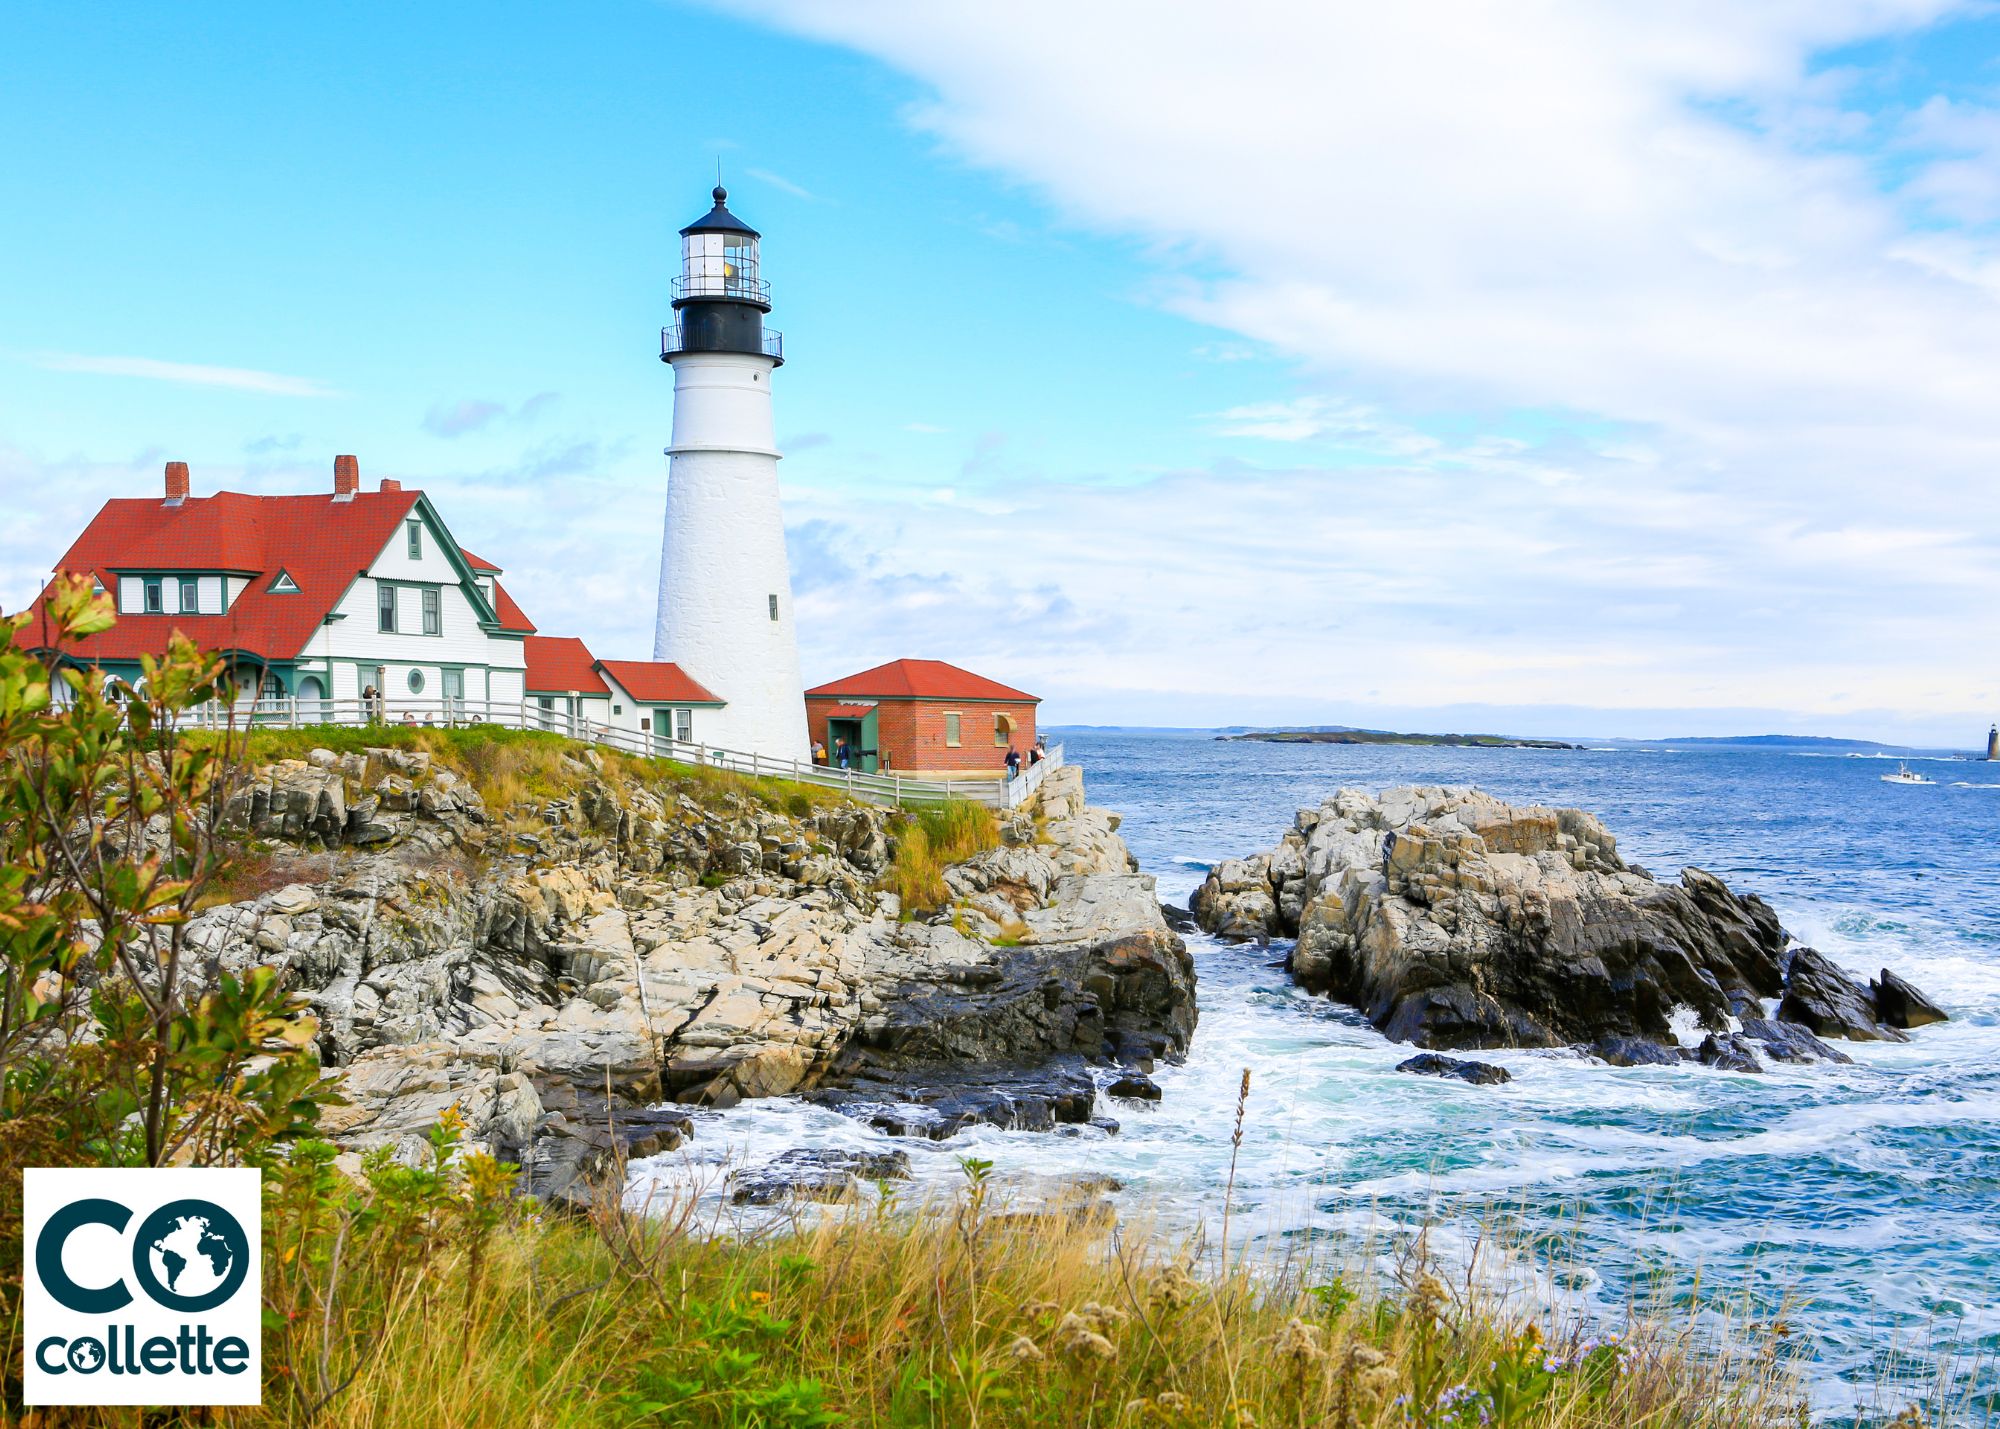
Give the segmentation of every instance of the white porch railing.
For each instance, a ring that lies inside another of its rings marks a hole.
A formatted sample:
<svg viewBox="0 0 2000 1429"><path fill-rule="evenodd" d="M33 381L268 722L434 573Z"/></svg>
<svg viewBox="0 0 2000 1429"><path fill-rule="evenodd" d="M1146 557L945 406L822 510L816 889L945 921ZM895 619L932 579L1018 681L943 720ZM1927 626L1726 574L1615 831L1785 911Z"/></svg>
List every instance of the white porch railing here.
<svg viewBox="0 0 2000 1429"><path fill-rule="evenodd" d="M191 723L204 728L255 727L307 729L316 726L399 728L492 726L542 731L632 754L839 790L857 799L891 806L962 798L1004 810L1019 807L1034 795L1048 771L1063 764L1062 745L1014 778L916 778L894 772L871 774L677 740L659 732L636 731L604 725L534 704L459 699L351 699L268 697L231 703L215 702L193 710Z"/></svg>

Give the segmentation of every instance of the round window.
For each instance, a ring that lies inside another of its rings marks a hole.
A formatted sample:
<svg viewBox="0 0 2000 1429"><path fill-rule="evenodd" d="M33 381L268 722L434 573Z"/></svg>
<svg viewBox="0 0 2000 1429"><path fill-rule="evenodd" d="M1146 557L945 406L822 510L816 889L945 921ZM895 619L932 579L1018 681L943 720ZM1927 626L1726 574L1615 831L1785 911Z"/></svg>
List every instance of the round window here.
<svg viewBox="0 0 2000 1429"><path fill-rule="evenodd" d="M413 693L418 693L423 690L425 682L423 672L419 669L412 669L409 674L407 682L409 690Z"/></svg>

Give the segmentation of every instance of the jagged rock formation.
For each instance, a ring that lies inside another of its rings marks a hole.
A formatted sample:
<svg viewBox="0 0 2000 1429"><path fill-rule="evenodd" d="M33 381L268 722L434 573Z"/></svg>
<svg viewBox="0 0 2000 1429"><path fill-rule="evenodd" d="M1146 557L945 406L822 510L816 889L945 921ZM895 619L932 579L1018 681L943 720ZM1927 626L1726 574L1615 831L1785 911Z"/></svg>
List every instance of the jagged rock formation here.
<svg viewBox="0 0 2000 1429"><path fill-rule="evenodd" d="M1894 1017L1923 1016L1888 977L1871 993L1814 950L1793 949L1770 906L1693 867L1667 885L1619 857L1614 837L1592 816L1576 809L1517 807L1465 788L1404 787L1380 795L1342 789L1317 809L1303 810L1275 850L1219 864L1192 901L1200 926L1230 940L1296 937L1289 968L1300 983L1355 1005L1391 1038L1439 1048L1587 1046L1618 1065L1680 1059L1670 1021L1684 1008L1711 1037L1698 1054L1704 1061L1761 1070L1753 1042L1781 1060L1847 1060L1812 1035L1901 1039ZM1765 1015L1768 999L1782 999L1774 1017Z"/></svg>
<svg viewBox="0 0 2000 1429"><path fill-rule="evenodd" d="M538 1184L562 1184L626 1154L669 1148L686 1132L686 1115L655 1103L725 1105L737 1099L974 1066L1036 1069L1054 1058L1137 1061L1183 1051L1194 1022L1192 963L1115 832L1116 817L1086 807L1080 770L1051 771L1037 813L1010 820L1003 845L947 871L954 904L929 922L906 922L876 880L891 859L897 816L866 805L772 805L741 791L686 793L620 774L592 752L565 760L563 792L510 811L488 810L469 780L400 750L281 762L237 802L237 821L270 844L263 878L280 886L202 915L190 930L197 945L228 966L270 961L283 968L319 1014L323 1060L341 1070L349 1103L322 1123L347 1146L412 1145L449 1105L457 1104L473 1136L530 1165Z"/></svg>

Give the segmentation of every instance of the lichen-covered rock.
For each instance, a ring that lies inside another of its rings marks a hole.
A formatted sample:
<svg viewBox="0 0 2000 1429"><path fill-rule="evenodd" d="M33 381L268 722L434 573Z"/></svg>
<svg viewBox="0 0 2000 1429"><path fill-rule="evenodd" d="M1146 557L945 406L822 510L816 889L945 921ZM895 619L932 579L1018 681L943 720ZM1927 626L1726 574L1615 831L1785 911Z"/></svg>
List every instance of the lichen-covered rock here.
<svg viewBox="0 0 2000 1429"><path fill-rule="evenodd" d="M413 1156L444 1109L457 1105L473 1138L516 1160L537 1191L574 1200L621 1156L665 1148L685 1133L685 1113L666 1114L659 1102L717 1105L851 1082L958 1088L935 1120L1048 1126L1088 1121L1096 1092L1073 1058L1142 1065L1184 1049L1194 1021L1192 960L1161 917L1152 880L1136 874L1111 816L1084 803L1080 770L1054 770L1025 835L946 872L956 905L934 921L903 923L873 880L888 865L893 813L864 805L778 809L733 792L700 802L621 778L588 750L572 760L572 786L533 805L537 829L502 831L468 782L407 750L370 750L363 756L288 761L260 775L233 811L244 830L288 842L267 857L276 890L202 913L188 930L195 955L232 967L274 962L319 1016L322 1060L341 1071L349 1103L328 1119L328 1133L355 1150L388 1143ZM1019 1080L971 1088L966 1066L1010 1068Z"/></svg>

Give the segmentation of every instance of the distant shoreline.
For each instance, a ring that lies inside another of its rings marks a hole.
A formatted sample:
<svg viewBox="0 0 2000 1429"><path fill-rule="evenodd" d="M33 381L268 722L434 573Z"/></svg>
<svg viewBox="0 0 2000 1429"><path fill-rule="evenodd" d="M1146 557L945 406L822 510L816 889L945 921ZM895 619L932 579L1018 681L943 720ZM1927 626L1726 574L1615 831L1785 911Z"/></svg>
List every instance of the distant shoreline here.
<svg viewBox="0 0 2000 1429"><path fill-rule="evenodd" d="M1274 730L1215 736L1220 741L1233 742L1248 741L1278 743L1360 745L1399 745L1576 750L1585 746L1563 741L1507 737L1481 734L1419 734L1366 730Z"/></svg>

